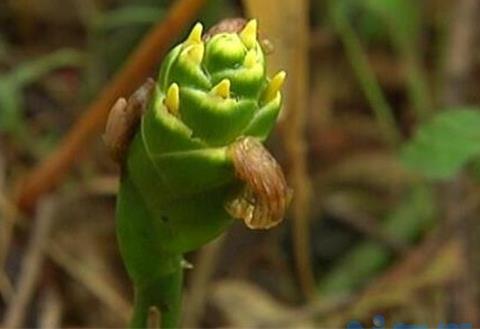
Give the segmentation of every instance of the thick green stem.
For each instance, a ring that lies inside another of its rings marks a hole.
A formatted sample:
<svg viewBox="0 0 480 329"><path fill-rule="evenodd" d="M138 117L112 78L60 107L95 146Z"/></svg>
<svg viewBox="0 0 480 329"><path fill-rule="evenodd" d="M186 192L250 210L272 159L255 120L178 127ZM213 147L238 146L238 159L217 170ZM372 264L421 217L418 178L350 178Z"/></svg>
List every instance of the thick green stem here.
<svg viewBox="0 0 480 329"><path fill-rule="evenodd" d="M152 218L135 186L126 171L122 176L117 213L117 230L120 248L122 255L126 261L126 265L135 287L135 297L134 314L130 324L130 328L147 328L150 307L156 307L160 313L162 328L178 327L180 310L183 272L181 264L182 256L180 252L168 252L160 247L163 240L156 240L155 222Z"/></svg>
<svg viewBox="0 0 480 329"><path fill-rule="evenodd" d="M135 284L135 301L133 318L130 324L130 328L147 328L149 314L151 307L156 307L160 314L160 322L161 328L176 328L179 324L182 295L182 290L183 270L179 265L178 269L170 274L160 276L152 281L145 284Z"/></svg>

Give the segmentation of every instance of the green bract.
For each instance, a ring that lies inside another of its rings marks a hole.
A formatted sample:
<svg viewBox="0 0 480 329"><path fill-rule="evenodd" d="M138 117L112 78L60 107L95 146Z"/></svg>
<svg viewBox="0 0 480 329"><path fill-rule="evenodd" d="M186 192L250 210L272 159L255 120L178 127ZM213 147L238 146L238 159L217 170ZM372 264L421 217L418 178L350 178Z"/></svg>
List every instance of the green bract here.
<svg viewBox="0 0 480 329"><path fill-rule="evenodd" d="M182 254L197 248L218 236L233 221L225 206L241 189L242 183L236 176L229 148L240 136L251 136L263 141L273 128L281 106L281 95L279 91L286 75L282 71L271 79L266 76L265 57L257 38L256 21L252 20L238 33L219 33L202 40L202 24L196 24L186 41L172 49L162 64L152 99L128 150L123 168L117 208L119 245L129 274L133 280L136 288L136 307L132 326L145 326L149 306L157 306L162 314L162 326L175 326L178 316L179 291L181 283L181 268Z"/></svg>

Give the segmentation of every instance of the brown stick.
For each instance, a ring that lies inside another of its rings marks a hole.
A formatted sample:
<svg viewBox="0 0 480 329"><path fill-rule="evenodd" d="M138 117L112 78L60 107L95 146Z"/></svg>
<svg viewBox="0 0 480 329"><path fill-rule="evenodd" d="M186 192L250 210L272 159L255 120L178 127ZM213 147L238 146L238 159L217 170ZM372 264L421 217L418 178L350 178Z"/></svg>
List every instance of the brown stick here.
<svg viewBox="0 0 480 329"><path fill-rule="evenodd" d="M31 211L40 196L53 189L59 184L78 158L79 154L98 132L103 128L110 108L116 99L124 95L129 95L153 70L176 36L197 14L206 0L178 0L163 21L158 23L145 37L134 53L130 56L123 68L104 89L78 120L54 152L50 155L24 179L19 186L15 201L19 208L25 211Z"/></svg>
<svg viewBox="0 0 480 329"><path fill-rule="evenodd" d="M62 269L74 279L80 283L98 299L115 313L125 322L128 320L131 306L110 282L105 281L104 276L99 272L93 268L84 264L71 255L63 244L55 240L51 240L46 247L46 254L52 262ZM18 217L12 225L16 225L20 229L25 230L29 229L30 225L24 218ZM5 208L9 213L18 214L18 212L14 205L5 199ZM36 220L33 225L38 225ZM2 201L0 193L0 202Z"/></svg>
<svg viewBox="0 0 480 329"><path fill-rule="evenodd" d="M49 286L42 292L41 307L41 315L40 313L38 324L40 329L56 328L60 328L63 310L63 305L61 297L55 287Z"/></svg>
<svg viewBox="0 0 480 329"><path fill-rule="evenodd" d="M117 313L119 318L126 322L130 314L131 306L128 301L125 300L121 294L110 282L106 282L103 276L95 269L85 265L84 262L78 260L74 257L67 250L63 244L56 241L50 241L47 247L47 254L52 261L61 268L75 280L79 282L99 300L109 308L113 313Z"/></svg>
<svg viewBox="0 0 480 329"><path fill-rule="evenodd" d="M444 77L444 82L441 102L443 106L463 105L466 97L465 91L471 76L474 63L474 47L476 43L476 26L480 8L480 2L476 0L462 0L455 3L453 7L453 13L448 46L447 50Z"/></svg>
<svg viewBox="0 0 480 329"><path fill-rule="evenodd" d="M35 291L41 268L45 254L44 253L47 245L48 235L53 221L54 201L49 199L41 203L37 218L32 236L28 246L27 252L22 262L22 270L17 287L16 292L9 305L6 311L4 321L2 326L5 328L17 328L22 326L26 310Z"/></svg>
<svg viewBox="0 0 480 329"><path fill-rule="evenodd" d="M269 58L270 67L277 70L282 69L287 70L287 76L285 89L285 109L281 116L279 128L288 162L288 179L293 189L292 212L293 227L292 231L296 270L300 287L305 297L315 297L315 285L310 254L310 243L309 226L311 191L310 180L308 176L307 145L305 136L306 112L308 108L309 80L309 32L308 12L309 0L303 0L261 0L244 0L248 13L259 19L259 27L273 43L275 50Z"/></svg>
<svg viewBox="0 0 480 329"><path fill-rule="evenodd" d="M296 270L302 292L307 298L315 298L315 281L312 267L310 251L310 231L309 227L310 217L311 185L308 173L307 144L305 136L306 114L308 107L309 79L308 74L309 36L308 19L308 0L301 1L287 1L283 7L288 9L288 13L294 17L292 21L297 22L298 28L290 31L290 35L287 35L286 40L290 40L290 45L285 45L290 54L289 71L289 78L287 82L288 94L286 100L286 110L283 123L280 127L286 152L289 160L290 168L289 176L294 192L292 207L293 221L293 241L296 266Z"/></svg>
<svg viewBox="0 0 480 329"><path fill-rule="evenodd" d="M12 207L9 207L9 203L4 193L5 187L5 169L4 160L0 152L0 218L2 219L0 222L0 294L5 301L9 301L11 296L13 295L13 287L5 271L5 263L10 245L15 220L17 215L15 211Z"/></svg>

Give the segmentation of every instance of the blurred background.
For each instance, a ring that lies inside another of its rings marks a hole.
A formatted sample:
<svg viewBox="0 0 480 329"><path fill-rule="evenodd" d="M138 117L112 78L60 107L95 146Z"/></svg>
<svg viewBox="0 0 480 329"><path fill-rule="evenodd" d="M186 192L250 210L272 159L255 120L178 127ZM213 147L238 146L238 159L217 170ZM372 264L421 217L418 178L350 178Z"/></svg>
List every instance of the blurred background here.
<svg viewBox="0 0 480 329"><path fill-rule="evenodd" d="M206 28L227 17L257 17L261 35L273 47L267 61L272 73L281 68L288 71L285 104L277 129L267 143L287 174L295 195L287 218L279 227L267 232L252 232L237 222L225 236L186 257L195 267L186 272L183 327L316 328L392 326L399 323L437 327L447 323L480 327L480 95L479 91L480 56L478 34L480 11L479 0L191 0L0 0L0 315L3 327L98 327L113 328L126 326L131 310L133 291L118 253L115 236L114 212L119 170L108 156L101 139L107 111L118 96L128 96L148 76L154 76L163 55L174 44L182 40L195 21L202 21Z"/></svg>

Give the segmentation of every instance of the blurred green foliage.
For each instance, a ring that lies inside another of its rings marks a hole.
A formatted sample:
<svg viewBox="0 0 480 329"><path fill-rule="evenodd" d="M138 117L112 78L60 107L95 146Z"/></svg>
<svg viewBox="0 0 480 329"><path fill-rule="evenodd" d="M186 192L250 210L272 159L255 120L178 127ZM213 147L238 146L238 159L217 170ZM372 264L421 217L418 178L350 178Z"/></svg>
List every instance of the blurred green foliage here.
<svg viewBox="0 0 480 329"><path fill-rule="evenodd" d="M394 135L389 118L393 116L391 108L387 105L387 101L366 62L362 57L364 53L361 49L363 40L368 44L378 41L384 41L392 45L400 61L399 65L403 65L407 73L406 78L408 96L419 120L425 119L432 110L432 100L426 75L422 66L423 59L420 49L420 39L422 33L421 14L422 5L419 1L409 0L341 0L339 1L330 1L331 15L334 25L343 41L348 56L367 97L381 124L389 131L389 135Z"/></svg>
<svg viewBox="0 0 480 329"><path fill-rule="evenodd" d="M386 266L393 256L392 251L378 241L368 240L357 245L340 260L320 281L319 290L322 295L326 295L345 294L350 293L367 282ZM427 184L419 184L409 189L402 200L385 217L380 225L383 232L403 242L407 245L414 243L426 230L432 226L436 213L435 202L433 192Z"/></svg>
<svg viewBox="0 0 480 329"><path fill-rule="evenodd" d="M421 2L413 0L339 0L330 4L336 7L336 10L343 14L356 30L360 37L368 42L388 41L392 41L394 45L401 49L401 48L413 50L417 48L418 39L422 32L421 15L421 10L422 6Z"/></svg>
<svg viewBox="0 0 480 329"><path fill-rule="evenodd" d="M419 127L413 139L406 144L402 150L401 157L404 163L410 168L418 172L427 178L444 180L453 178L467 163L480 155L480 132L478 128L480 125L480 109L476 107L465 107L461 108L452 108L440 113L430 121Z"/></svg>
<svg viewBox="0 0 480 329"><path fill-rule="evenodd" d="M19 64L9 72L0 74L0 131L16 135L18 137L27 133L23 116L23 102L24 98L22 92L25 87L33 83L50 72L63 67L82 65L83 57L78 51L67 49L55 51L51 53Z"/></svg>

